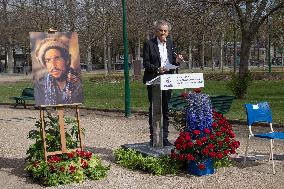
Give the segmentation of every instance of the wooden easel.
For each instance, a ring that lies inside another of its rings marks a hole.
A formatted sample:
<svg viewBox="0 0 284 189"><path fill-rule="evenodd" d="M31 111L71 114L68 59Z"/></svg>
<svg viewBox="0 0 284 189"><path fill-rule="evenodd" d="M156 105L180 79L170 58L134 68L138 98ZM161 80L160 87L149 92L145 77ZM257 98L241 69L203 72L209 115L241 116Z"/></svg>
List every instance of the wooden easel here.
<svg viewBox="0 0 284 189"><path fill-rule="evenodd" d="M49 105L42 105L38 108L40 108L41 131L42 139L43 140L44 154L45 161L47 161L47 156L60 154L67 153L71 151L73 151L77 149L83 150L82 134L81 132L79 114L79 105L81 105L81 103L77 103L79 104L69 104ZM61 147L61 151L59 151L47 152L46 139L45 125L44 118L44 111L49 107L58 109L57 110L58 114L60 131ZM64 109L67 107L75 107L76 111L76 118L78 129L78 135L80 148L70 149L72 150L68 151L66 145L66 141L64 125Z"/></svg>

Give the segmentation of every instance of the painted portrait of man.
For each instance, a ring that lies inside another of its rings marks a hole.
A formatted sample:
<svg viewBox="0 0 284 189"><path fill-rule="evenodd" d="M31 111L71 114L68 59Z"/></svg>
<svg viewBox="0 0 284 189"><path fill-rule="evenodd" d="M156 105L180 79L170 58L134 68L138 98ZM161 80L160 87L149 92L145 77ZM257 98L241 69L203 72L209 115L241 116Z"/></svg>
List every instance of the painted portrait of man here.
<svg viewBox="0 0 284 189"><path fill-rule="evenodd" d="M65 104L82 103L83 97L82 80L81 82L80 71L78 43L77 33L67 33L57 32L54 34L35 32L30 33L32 54L34 81L35 95L36 105L52 105Z"/></svg>

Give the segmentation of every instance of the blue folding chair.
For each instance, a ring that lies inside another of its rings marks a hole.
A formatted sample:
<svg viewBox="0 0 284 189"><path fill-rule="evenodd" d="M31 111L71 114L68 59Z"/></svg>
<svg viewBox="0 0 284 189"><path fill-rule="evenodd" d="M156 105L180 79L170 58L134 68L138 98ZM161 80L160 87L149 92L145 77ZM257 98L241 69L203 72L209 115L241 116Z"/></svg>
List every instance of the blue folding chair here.
<svg viewBox="0 0 284 189"><path fill-rule="evenodd" d="M250 138L253 137L269 139L270 141L270 150L269 161L272 160L273 175L274 173L275 175L275 167L273 159L273 145L274 139L284 139L284 132L274 132L272 125L272 114L268 103L266 102L261 102L257 104L245 104L246 111L247 117L247 121L249 129L249 136L247 142L245 153L244 164L245 166L247 154ZM252 123L263 122L269 123L271 131L267 133L263 133L253 134L252 129Z"/></svg>

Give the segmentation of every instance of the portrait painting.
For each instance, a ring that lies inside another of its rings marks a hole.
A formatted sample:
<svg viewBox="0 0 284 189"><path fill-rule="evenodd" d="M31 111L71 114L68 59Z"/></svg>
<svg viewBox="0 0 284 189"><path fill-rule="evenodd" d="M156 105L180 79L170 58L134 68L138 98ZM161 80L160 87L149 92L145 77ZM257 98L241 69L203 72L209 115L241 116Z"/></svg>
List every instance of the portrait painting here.
<svg viewBox="0 0 284 189"><path fill-rule="evenodd" d="M30 32L30 39L32 63L32 68L34 84L34 91L35 101L37 106L46 105L52 105L82 103L83 99L83 93L81 76L78 37L77 33L73 32L55 32L51 33L45 32Z"/></svg>

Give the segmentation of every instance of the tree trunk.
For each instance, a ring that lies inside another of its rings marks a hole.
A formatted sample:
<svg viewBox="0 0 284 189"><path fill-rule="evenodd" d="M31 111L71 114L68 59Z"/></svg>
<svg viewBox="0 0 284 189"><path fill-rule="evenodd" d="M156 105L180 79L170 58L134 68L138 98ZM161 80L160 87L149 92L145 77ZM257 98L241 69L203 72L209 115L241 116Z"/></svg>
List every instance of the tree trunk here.
<svg viewBox="0 0 284 189"><path fill-rule="evenodd" d="M283 54L284 51L283 46L284 48L283 44L284 40L283 39L283 34L280 39L281 41L281 45L282 43L281 48L282 48L281 55L281 65L283 68L284 60L284 52Z"/></svg>
<svg viewBox="0 0 284 189"><path fill-rule="evenodd" d="M223 67L224 61L223 56L224 42L224 33L221 34L220 49L220 61L219 70L221 67L222 70L222 74L223 72Z"/></svg>
<svg viewBox="0 0 284 189"><path fill-rule="evenodd" d="M107 45L107 57L108 61L107 62L108 65L107 68L109 74L111 71L112 62L111 51L111 39L109 35L108 34Z"/></svg>
<svg viewBox="0 0 284 189"><path fill-rule="evenodd" d="M204 34L202 34L201 49L200 65L200 66L202 70L204 69L205 61L205 46L204 42L205 38L204 40Z"/></svg>
<svg viewBox="0 0 284 189"><path fill-rule="evenodd" d="M137 46L136 50L137 48L136 52L137 50L136 54L136 58L134 59L139 60L140 60L141 56L141 50L140 52L141 47L141 43L139 37L137 42Z"/></svg>
<svg viewBox="0 0 284 189"><path fill-rule="evenodd" d="M7 66L6 71L9 73L13 73L14 69L14 62L13 49L11 45L8 45L7 52Z"/></svg>
<svg viewBox="0 0 284 189"><path fill-rule="evenodd" d="M89 68L91 67L92 63L92 55L91 50L91 46L89 43L87 53L87 62L88 66L87 64L87 70L85 71L90 71Z"/></svg>
<svg viewBox="0 0 284 189"><path fill-rule="evenodd" d="M214 52L213 44L211 44L211 49L210 53L211 59L211 68L213 72L214 70L214 54L213 50Z"/></svg>
<svg viewBox="0 0 284 189"><path fill-rule="evenodd" d="M188 49L188 68L190 71L193 67L193 65L192 62L193 64L192 57L192 46L190 41Z"/></svg>
<svg viewBox="0 0 284 189"><path fill-rule="evenodd" d="M104 40L104 42L103 47L104 45L103 57L104 65L105 75L109 74L108 73L107 62L107 38L105 35Z"/></svg>
<svg viewBox="0 0 284 189"><path fill-rule="evenodd" d="M239 76L242 80L248 72L248 65L250 52L251 42L251 38L250 34L246 34L242 33L242 40L241 45L240 59Z"/></svg>
<svg viewBox="0 0 284 189"><path fill-rule="evenodd" d="M234 52L233 59L233 63L234 73L236 73L237 59L237 48L236 33L236 29L234 26L234 47L233 54Z"/></svg>

